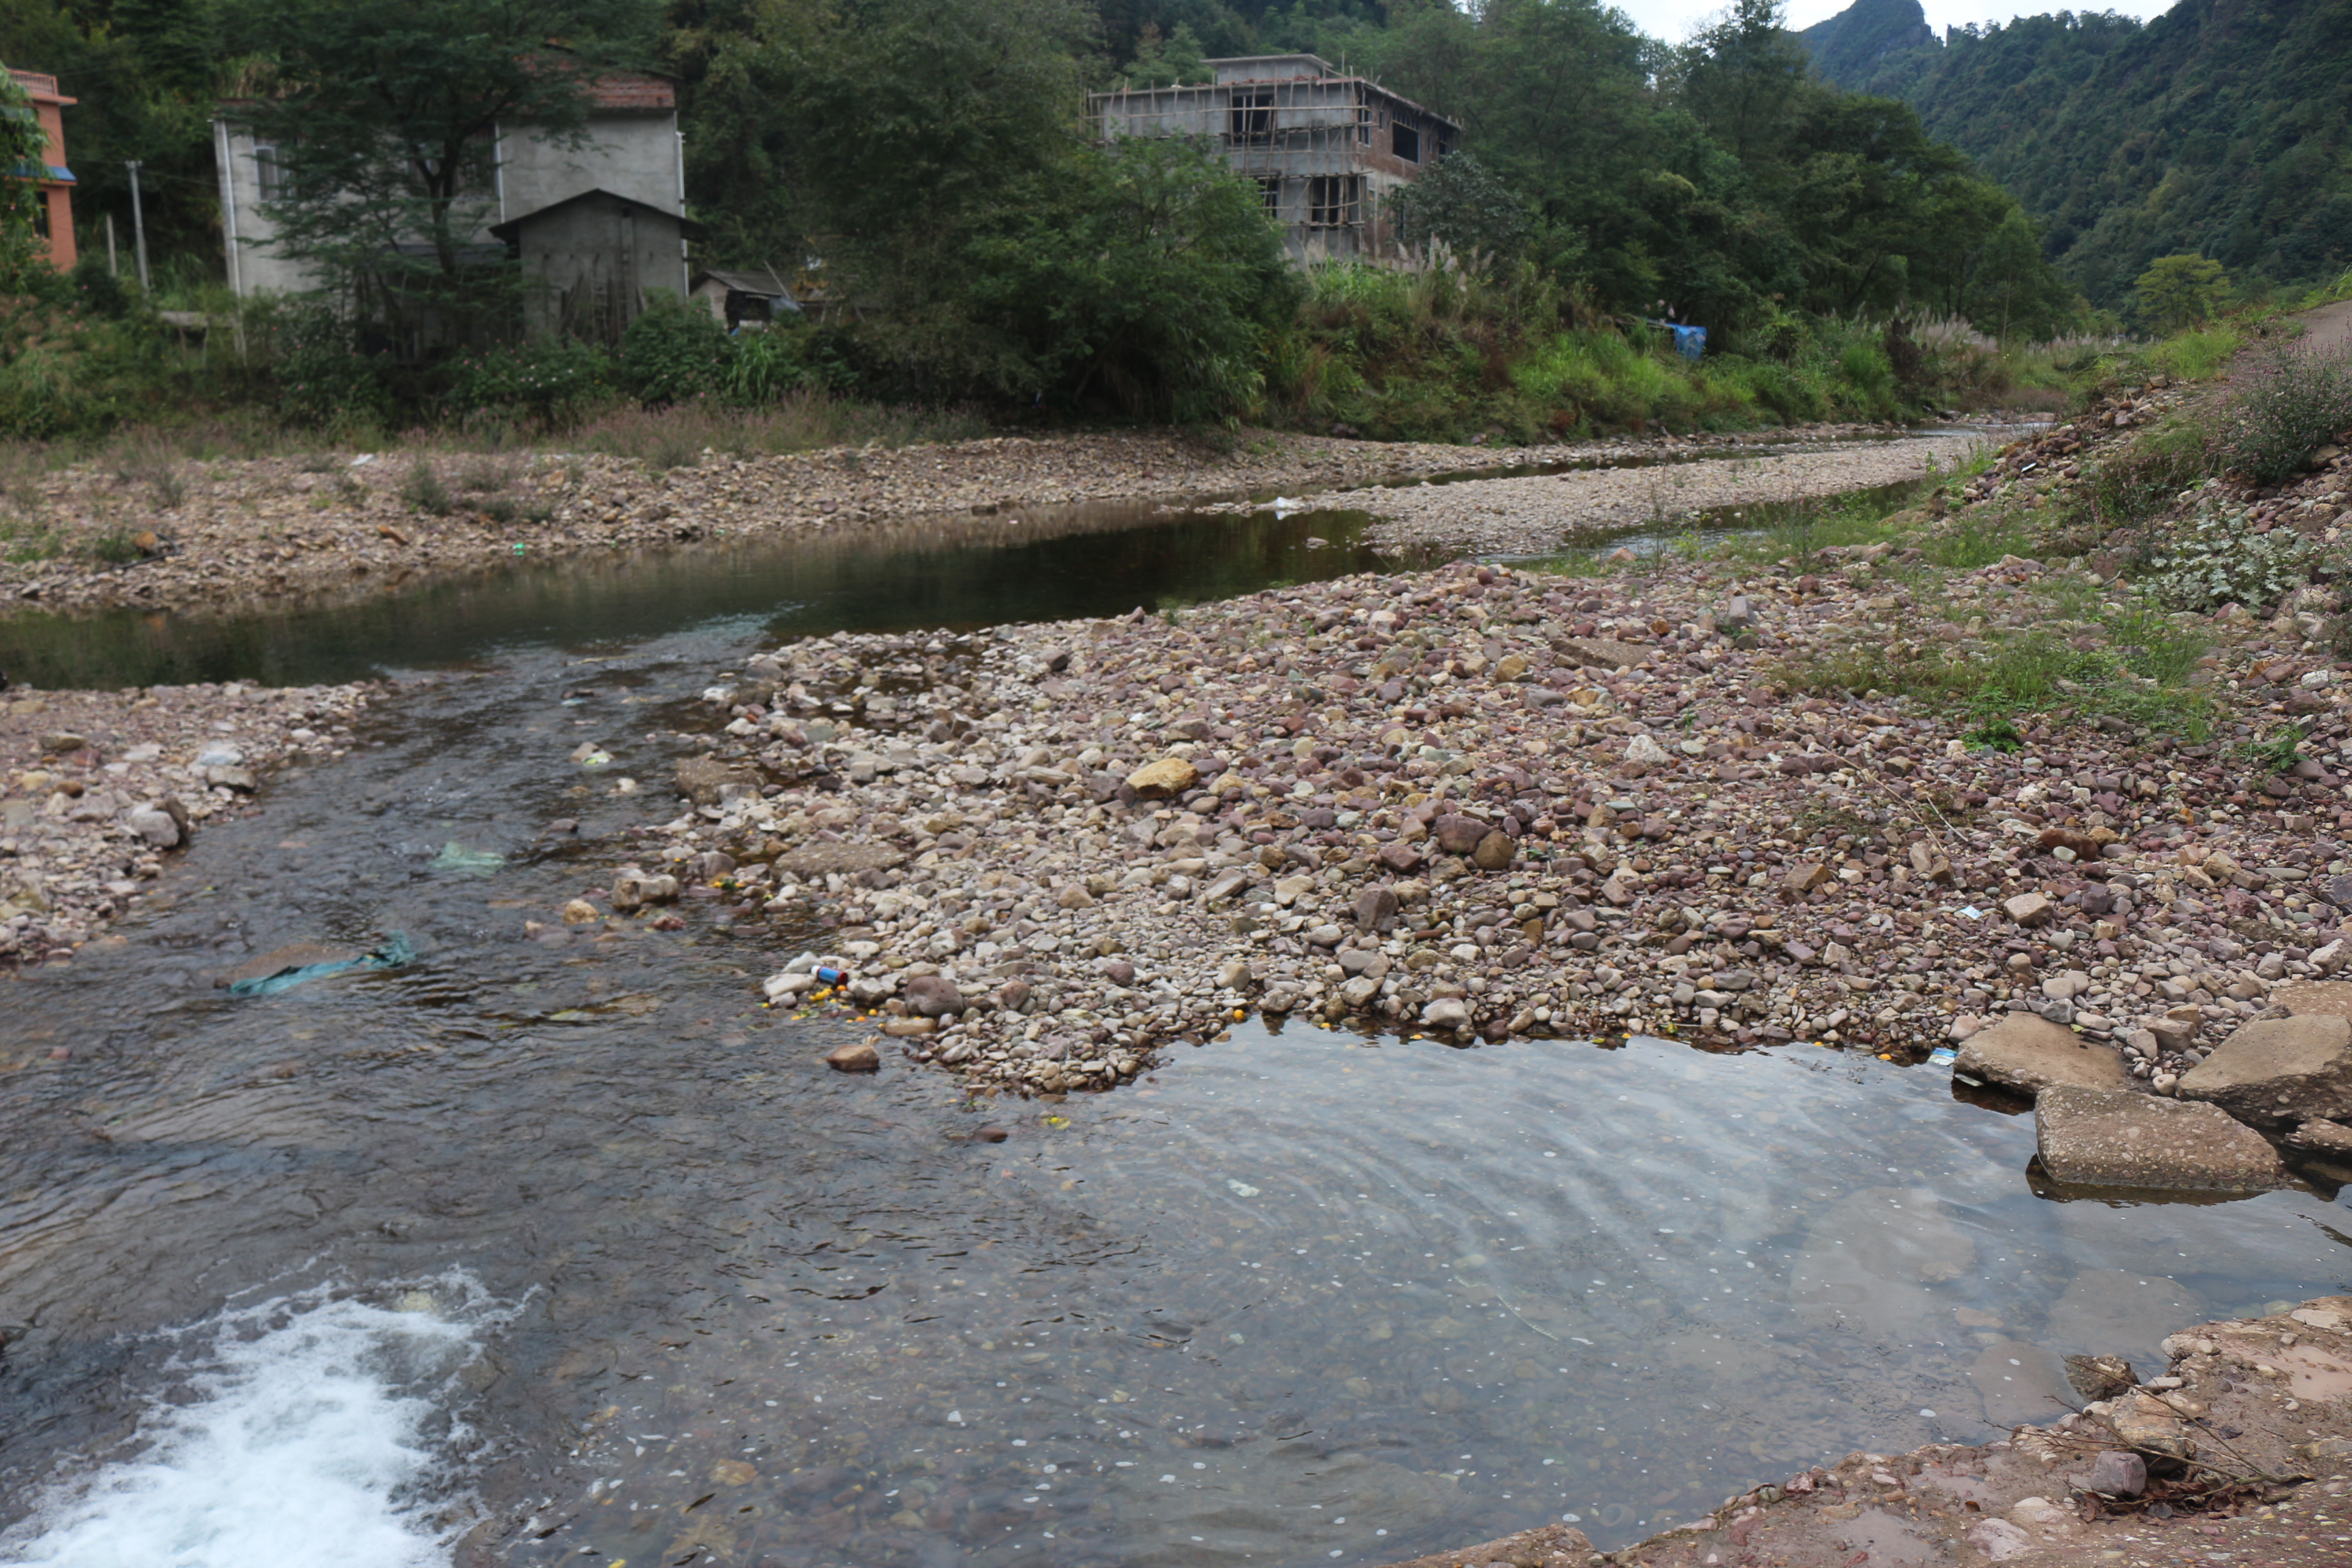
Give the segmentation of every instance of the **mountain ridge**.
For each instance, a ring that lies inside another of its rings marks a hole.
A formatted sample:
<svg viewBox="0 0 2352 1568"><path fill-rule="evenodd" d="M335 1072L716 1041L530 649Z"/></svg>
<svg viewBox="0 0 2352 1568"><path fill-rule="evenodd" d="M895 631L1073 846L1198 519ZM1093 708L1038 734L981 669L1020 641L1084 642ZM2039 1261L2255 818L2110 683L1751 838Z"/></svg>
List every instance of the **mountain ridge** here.
<svg viewBox="0 0 2352 1568"><path fill-rule="evenodd" d="M2132 281L2156 256L2192 250L2216 258L2246 281L2294 285L2330 279L2352 266L2352 0L2186 0L2146 24L2113 14L2060 12L1916 40L1927 24L1917 0L1863 0L1801 35L1820 75L1847 89L1897 99L1914 108L1931 134L1954 144L2018 197L2042 228L2050 257L2095 302L2113 306L2129 300Z"/></svg>

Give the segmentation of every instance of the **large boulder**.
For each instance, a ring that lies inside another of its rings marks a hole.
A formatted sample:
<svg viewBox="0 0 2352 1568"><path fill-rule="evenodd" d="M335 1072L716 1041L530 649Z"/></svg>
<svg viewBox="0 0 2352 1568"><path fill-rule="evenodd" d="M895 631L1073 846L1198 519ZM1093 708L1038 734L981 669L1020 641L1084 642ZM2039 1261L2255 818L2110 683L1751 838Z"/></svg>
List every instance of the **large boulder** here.
<svg viewBox="0 0 2352 1568"><path fill-rule="evenodd" d="M2305 981L2290 983L2274 987L2265 998L2269 1005L2284 1009L2294 1016L2330 1016L2352 1021L2352 983L2338 981Z"/></svg>
<svg viewBox="0 0 2352 1568"><path fill-rule="evenodd" d="M2035 1107L2037 1150L2045 1171L2058 1183L2092 1186L2221 1191L2262 1191L2291 1184L2292 1180L2276 1152L2263 1137L2210 1104L2160 1099L2138 1092L2059 1084L2042 1091Z"/></svg>
<svg viewBox="0 0 2352 1568"><path fill-rule="evenodd" d="M943 974L933 973L916 976L906 982L902 994L911 1011L922 1017L934 1018L959 1014L965 1010L966 1004L954 982Z"/></svg>
<svg viewBox="0 0 2352 1568"><path fill-rule="evenodd" d="M2313 1014L2256 1020L2242 1026L2204 1061L2181 1077L2177 1092L2184 1099L2211 1103L2255 1126L2291 1126L2308 1121L2352 1117L2352 1021L2335 1016Z"/></svg>
<svg viewBox="0 0 2352 1568"><path fill-rule="evenodd" d="M1979 1032L1962 1044L1954 1067L1958 1073L2027 1094L2037 1094L2053 1085L2064 1084L2112 1089L2127 1089L2132 1080L2119 1053L2108 1046L2089 1044L2066 1028L2029 1013L2011 1013L1990 1028Z"/></svg>

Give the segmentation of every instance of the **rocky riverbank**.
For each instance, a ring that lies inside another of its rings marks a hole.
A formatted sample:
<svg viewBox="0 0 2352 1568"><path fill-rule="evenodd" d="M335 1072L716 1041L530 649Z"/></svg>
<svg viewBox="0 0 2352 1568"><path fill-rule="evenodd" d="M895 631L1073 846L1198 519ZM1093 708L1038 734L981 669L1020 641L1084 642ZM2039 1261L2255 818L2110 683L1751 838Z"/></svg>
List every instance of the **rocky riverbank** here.
<svg viewBox="0 0 2352 1568"><path fill-rule="evenodd" d="M738 458L706 452L696 466L656 471L635 460L593 455L321 454L309 458L228 459L118 472L89 466L62 470L16 485L16 545L0 564L0 610L73 611L121 606L181 609L366 596L432 578L509 568L519 561L766 536L835 536L933 514L1002 516L1011 510L1101 500L1324 489L1486 467L1641 458L1853 440L1870 427L1823 426L1714 436L1664 437L1512 449L1370 442L1245 430L1230 445L1213 446L1173 433L990 438L959 443Z"/></svg>
<svg viewBox="0 0 2352 1568"><path fill-rule="evenodd" d="M1562 1524L1417 1560L1397 1568L1856 1568L1879 1563L2014 1564L2016 1568L2155 1568L2189 1563L2265 1568L2340 1568L2352 1551L2352 1298L2332 1296L2261 1318L2205 1323L2166 1339L2167 1368L2145 1380L2113 1358L2075 1358L2068 1370L2084 1404L2045 1425L2018 1426L2009 1439L1983 1446L1933 1445L1901 1455L1860 1453L1727 1498L1713 1514L1614 1552L1596 1553L1580 1531Z"/></svg>
<svg viewBox="0 0 2352 1568"><path fill-rule="evenodd" d="M14 965L65 958L129 909L172 853L210 820L247 810L269 771L298 756L340 756L372 694L363 685L269 689L233 683L97 692L0 691L0 962Z"/></svg>
<svg viewBox="0 0 2352 1568"><path fill-rule="evenodd" d="M2023 1011L2105 1048L2142 1080L2180 1071L2284 983L2331 966L2348 817L2334 752L2351 740L2352 671L2275 651L2276 627L2221 639L2164 683L2129 668L2147 627L2128 587L2022 559L1944 574L1883 544L1811 566L1676 563L1643 575L1583 581L1485 566L1322 583L1168 616L1003 628L977 636L844 636L793 645L713 687L713 752L679 768L690 811L651 833L621 910L671 894L665 875L740 910L837 927L827 964L913 1056L988 1081L1051 1091L1114 1083L1170 1044L1213 1032L1240 1010L1471 1037L1638 1031L1918 1053ZM1965 711L1849 681L1856 657L1942 658L2011 629L2083 654L2107 681L2019 731L1989 732ZM2291 705L2309 711L2305 764L2282 774L2252 751ZM770 982L778 1003L830 989L806 972Z"/></svg>

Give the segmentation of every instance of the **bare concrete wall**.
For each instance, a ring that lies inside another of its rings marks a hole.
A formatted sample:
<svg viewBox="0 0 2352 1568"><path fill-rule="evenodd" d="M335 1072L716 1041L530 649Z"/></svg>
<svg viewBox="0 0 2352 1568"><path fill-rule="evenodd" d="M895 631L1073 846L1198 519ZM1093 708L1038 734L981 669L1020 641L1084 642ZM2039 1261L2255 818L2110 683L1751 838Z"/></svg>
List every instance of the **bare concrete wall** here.
<svg viewBox="0 0 2352 1568"><path fill-rule="evenodd" d="M589 122L587 142L570 147L530 126L500 127L499 134L499 222L505 222L592 189L603 189L675 214L683 212L684 195L680 181L680 146L673 111L599 113Z"/></svg>

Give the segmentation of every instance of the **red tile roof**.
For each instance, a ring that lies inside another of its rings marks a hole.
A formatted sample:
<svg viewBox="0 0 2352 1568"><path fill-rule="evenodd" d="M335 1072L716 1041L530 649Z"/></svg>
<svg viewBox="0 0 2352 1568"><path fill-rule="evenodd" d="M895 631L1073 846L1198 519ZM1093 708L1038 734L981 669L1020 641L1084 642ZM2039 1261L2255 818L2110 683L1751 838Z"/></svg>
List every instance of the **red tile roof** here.
<svg viewBox="0 0 2352 1568"><path fill-rule="evenodd" d="M676 104L674 85L667 79L636 73L619 73L596 79L592 88L592 100L595 108L606 110L673 110Z"/></svg>

